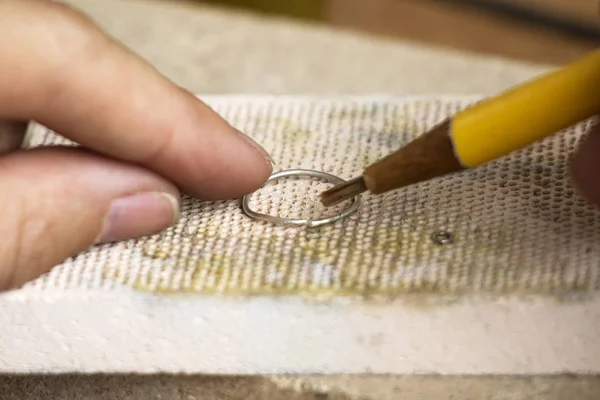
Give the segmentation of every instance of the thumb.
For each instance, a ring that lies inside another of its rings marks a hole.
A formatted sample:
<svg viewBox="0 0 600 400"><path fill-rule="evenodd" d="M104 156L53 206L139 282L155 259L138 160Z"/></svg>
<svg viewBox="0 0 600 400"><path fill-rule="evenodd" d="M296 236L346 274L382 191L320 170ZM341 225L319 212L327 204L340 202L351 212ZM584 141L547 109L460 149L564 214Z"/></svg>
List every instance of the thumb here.
<svg viewBox="0 0 600 400"><path fill-rule="evenodd" d="M572 159L571 170L572 178L579 192L588 200L600 206L600 125L594 125L586 137L579 146Z"/></svg>
<svg viewBox="0 0 600 400"><path fill-rule="evenodd" d="M172 184L155 174L139 167L104 158L81 149L69 148L43 148L11 153L0 158L0 217L2 221L0 228L0 290L15 288L39 276L66 259L96 243L120 240L156 233L172 224L178 216L178 191Z"/></svg>

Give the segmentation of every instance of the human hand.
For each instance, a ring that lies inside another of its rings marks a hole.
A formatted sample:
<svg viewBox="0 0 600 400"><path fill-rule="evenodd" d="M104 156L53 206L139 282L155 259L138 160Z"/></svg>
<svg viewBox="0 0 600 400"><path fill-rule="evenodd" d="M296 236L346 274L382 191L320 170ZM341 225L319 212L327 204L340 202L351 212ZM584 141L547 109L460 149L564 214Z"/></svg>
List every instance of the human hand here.
<svg viewBox="0 0 600 400"><path fill-rule="evenodd" d="M571 174L575 185L582 196L592 203L600 206L600 125L594 125L586 137L579 146L572 160L571 169Z"/></svg>
<svg viewBox="0 0 600 400"><path fill-rule="evenodd" d="M178 218L179 188L188 195L209 200L235 198L259 188L272 172L266 152L189 93L171 83L148 64L107 36L87 18L64 5L47 1L31 0L2 0L0 4L0 162L0 290L18 287L66 259L96 243L120 240L156 233L170 226ZM28 120L35 120L87 148L42 148L16 152Z"/></svg>

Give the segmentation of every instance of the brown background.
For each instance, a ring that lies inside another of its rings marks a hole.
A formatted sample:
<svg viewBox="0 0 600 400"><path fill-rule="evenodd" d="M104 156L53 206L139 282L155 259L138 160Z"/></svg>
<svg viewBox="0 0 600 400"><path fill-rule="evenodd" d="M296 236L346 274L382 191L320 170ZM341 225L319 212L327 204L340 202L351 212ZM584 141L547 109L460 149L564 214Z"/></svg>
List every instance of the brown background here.
<svg viewBox="0 0 600 400"><path fill-rule="evenodd" d="M253 9L257 11L281 14L294 17L315 19L327 24L393 37L413 40L417 42L432 44L535 62L550 63L562 63L570 61L595 48L600 39L576 37L550 27L540 26L466 5L464 1L404 0L191 0ZM554 17L561 18L583 27L600 30L599 0L492 0L497 2L524 7L533 11L546 13Z"/></svg>

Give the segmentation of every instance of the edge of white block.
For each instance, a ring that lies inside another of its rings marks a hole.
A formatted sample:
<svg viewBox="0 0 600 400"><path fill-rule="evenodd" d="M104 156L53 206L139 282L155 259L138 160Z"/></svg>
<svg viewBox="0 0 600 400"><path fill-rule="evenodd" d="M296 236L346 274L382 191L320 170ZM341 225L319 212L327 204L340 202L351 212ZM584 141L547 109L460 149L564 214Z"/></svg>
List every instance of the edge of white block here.
<svg viewBox="0 0 600 400"><path fill-rule="evenodd" d="M122 373L195 373L218 374L313 373L337 374L345 373L442 374L519 374L600 373L600 296L568 301L552 297L463 298L459 301L425 304L423 300L380 303L361 300L310 301L299 298L259 297L240 299L193 295L155 295L124 289L104 292L85 291L45 292L21 290L0 295L0 372L21 373Z"/></svg>

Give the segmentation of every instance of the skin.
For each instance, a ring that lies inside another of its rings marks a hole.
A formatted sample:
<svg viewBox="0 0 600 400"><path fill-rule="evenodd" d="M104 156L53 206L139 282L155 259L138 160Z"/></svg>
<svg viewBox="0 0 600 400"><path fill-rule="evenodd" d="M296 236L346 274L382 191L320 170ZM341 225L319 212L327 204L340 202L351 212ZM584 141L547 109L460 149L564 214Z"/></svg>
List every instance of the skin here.
<svg viewBox="0 0 600 400"><path fill-rule="evenodd" d="M121 240L156 233L170 226L177 220L180 192L207 200L238 198L261 187L272 171L266 152L192 95L163 77L151 66L105 34L85 16L64 5L43 0L0 0L0 189L0 236L0 290L16 288L45 272L65 259L98 242ZM26 121L35 120L86 148L47 148L24 151L16 150L20 145Z"/></svg>
<svg viewBox="0 0 600 400"><path fill-rule="evenodd" d="M210 200L238 198L261 187L272 171L266 152L248 137L234 128L194 96L161 76L153 67L108 36L85 16L67 6L45 0L0 0L0 194L0 290L16 288L44 273L67 258L86 249L95 243L122 240L156 233L172 225L177 219L180 192L199 198ZM593 203L600 204L600 129L593 128L572 160L573 179L581 194ZM19 150L26 123L33 119L83 146L79 148L44 148L25 151Z"/></svg>

